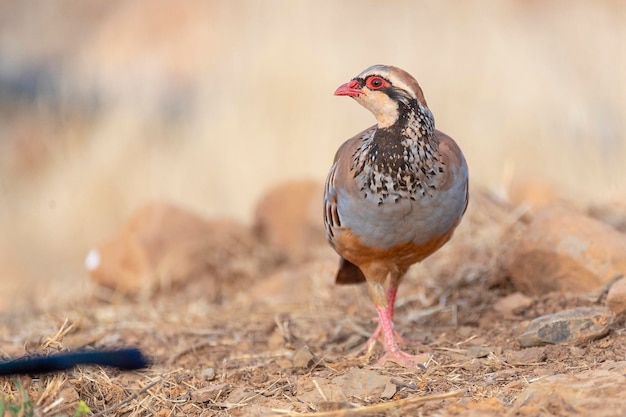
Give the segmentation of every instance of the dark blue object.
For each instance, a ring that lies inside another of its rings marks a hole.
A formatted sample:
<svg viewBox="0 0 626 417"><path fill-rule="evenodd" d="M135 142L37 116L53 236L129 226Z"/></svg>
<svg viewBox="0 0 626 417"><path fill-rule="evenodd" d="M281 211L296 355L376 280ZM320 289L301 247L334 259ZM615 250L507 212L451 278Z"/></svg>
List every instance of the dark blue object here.
<svg viewBox="0 0 626 417"><path fill-rule="evenodd" d="M145 357L139 349L133 348L124 348L126 349L108 350L97 350L54 354L47 356L24 357L7 362L0 363L0 375L40 374L44 373L67 370L79 365L95 365L112 367L124 370L130 370L146 368L150 365L150 361Z"/></svg>

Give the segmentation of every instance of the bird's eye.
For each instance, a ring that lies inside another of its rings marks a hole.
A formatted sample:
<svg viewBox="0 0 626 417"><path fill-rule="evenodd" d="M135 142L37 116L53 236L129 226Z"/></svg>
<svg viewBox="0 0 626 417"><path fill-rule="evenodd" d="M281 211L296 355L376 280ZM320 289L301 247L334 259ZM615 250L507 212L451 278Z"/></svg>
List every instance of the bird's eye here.
<svg viewBox="0 0 626 417"><path fill-rule="evenodd" d="M366 85L369 89L374 90L381 89L381 88L389 86L389 83L384 79L380 77L376 76L371 76L373 77L368 78L366 82Z"/></svg>

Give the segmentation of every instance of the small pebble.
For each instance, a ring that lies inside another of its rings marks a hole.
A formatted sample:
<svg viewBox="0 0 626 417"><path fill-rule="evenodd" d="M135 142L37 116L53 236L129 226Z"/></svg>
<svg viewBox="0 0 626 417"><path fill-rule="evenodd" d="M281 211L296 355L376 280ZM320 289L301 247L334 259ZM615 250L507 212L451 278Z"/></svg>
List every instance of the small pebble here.
<svg viewBox="0 0 626 417"><path fill-rule="evenodd" d="M511 364L516 365L522 365L538 363L545 361L546 357L546 352L545 347L530 347L522 350L511 353L507 361Z"/></svg>
<svg viewBox="0 0 626 417"><path fill-rule="evenodd" d="M204 388L199 389L195 391L191 392L191 401L197 403L204 403L213 401L225 392L231 389L230 384L224 383L214 384Z"/></svg>
<svg viewBox="0 0 626 417"><path fill-rule="evenodd" d="M391 399L395 394L397 389L396 385L390 382L384 385L386 386L380 396L383 399Z"/></svg>
<svg viewBox="0 0 626 417"><path fill-rule="evenodd" d="M495 311L505 316L510 316L518 314L529 307L533 304L533 299L519 292L515 292L499 300L495 303L493 307Z"/></svg>
<svg viewBox="0 0 626 417"><path fill-rule="evenodd" d="M492 351L490 348L481 346L470 346L467 350L467 351L466 355L471 358L483 358L488 356Z"/></svg>
<svg viewBox="0 0 626 417"><path fill-rule="evenodd" d="M205 368L207 369L203 369L200 374L205 380L210 381L214 380L216 375L215 376L215 372L214 368Z"/></svg>
<svg viewBox="0 0 626 417"><path fill-rule="evenodd" d="M292 359L294 367L299 368L306 368L311 362L314 358L314 355L310 351L309 346L303 346L295 352Z"/></svg>

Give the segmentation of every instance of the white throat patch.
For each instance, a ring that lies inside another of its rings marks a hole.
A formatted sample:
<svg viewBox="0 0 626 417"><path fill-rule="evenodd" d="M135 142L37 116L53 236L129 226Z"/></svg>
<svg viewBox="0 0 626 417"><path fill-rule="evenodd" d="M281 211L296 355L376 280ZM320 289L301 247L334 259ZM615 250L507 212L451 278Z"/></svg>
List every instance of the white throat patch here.
<svg viewBox="0 0 626 417"><path fill-rule="evenodd" d="M364 107L371 111L375 116L377 120L379 128L385 128L394 124L399 119L399 112L398 103L390 98L387 94L379 91L373 91L366 88L362 89L366 92L364 96L360 95L354 98L356 101Z"/></svg>

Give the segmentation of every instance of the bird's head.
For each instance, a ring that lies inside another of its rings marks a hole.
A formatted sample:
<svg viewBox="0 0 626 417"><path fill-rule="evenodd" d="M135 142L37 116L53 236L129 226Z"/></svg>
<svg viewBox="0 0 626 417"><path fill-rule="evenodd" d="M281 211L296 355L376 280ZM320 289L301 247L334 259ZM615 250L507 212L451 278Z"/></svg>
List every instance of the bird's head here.
<svg viewBox="0 0 626 417"><path fill-rule="evenodd" d="M379 127L384 128L395 124L405 112L414 111L420 105L427 107L422 91L417 81L407 72L399 68L386 65L374 65L365 70L348 82L338 87L334 94L338 96L350 96L373 113L377 120Z"/></svg>

